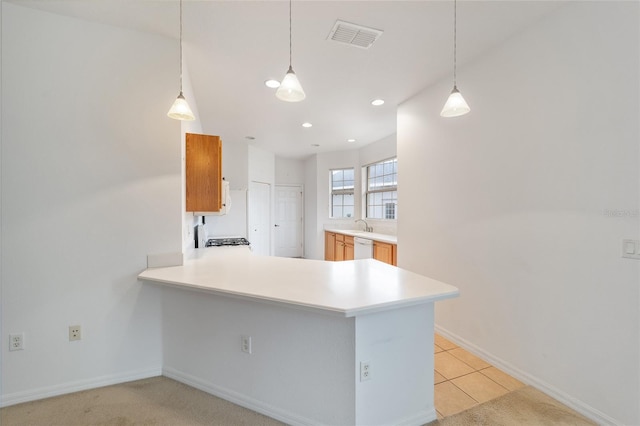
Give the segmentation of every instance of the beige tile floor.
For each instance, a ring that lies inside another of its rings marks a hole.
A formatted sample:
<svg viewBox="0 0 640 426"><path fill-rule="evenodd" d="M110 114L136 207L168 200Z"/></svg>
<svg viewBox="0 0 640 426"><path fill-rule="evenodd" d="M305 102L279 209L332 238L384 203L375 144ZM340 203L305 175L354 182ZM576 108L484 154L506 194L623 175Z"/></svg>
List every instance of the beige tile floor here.
<svg viewBox="0 0 640 426"><path fill-rule="evenodd" d="M525 386L524 384L439 335L436 333L434 351L435 369L434 373L435 393L435 406L439 419L468 409L517 389Z"/></svg>

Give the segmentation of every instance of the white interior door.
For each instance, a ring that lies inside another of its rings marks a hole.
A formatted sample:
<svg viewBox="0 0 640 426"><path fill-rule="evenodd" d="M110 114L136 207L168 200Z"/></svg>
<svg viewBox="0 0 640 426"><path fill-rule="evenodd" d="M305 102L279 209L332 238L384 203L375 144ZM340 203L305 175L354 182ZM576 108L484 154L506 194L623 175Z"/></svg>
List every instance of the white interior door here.
<svg viewBox="0 0 640 426"><path fill-rule="evenodd" d="M252 181L249 185L248 198L248 210L249 214L248 221L249 227L248 238L251 244L252 251L257 254L264 255L270 255L271 239L271 185L266 183Z"/></svg>
<svg viewBox="0 0 640 426"><path fill-rule="evenodd" d="M274 251L276 256L287 257L302 257L303 253L303 195L302 186L294 185L276 185L274 199L275 197L274 240Z"/></svg>

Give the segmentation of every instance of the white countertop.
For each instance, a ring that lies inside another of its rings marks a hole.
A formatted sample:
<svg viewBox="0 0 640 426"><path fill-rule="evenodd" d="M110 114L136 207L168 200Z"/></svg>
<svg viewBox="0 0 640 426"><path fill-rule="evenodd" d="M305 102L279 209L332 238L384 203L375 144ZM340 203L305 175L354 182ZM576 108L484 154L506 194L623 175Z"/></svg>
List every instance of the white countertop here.
<svg viewBox="0 0 640 426"><path fill-rule="evenodd" d="M325 229L325 231L338 233L351 236L384 242L393 244L397 244L397 237L393 235L375 233L373 232L367 232L359 230L339 229Z"/></svg>
<svg viewBox="0 0 640 426"><path fill-rule="evenodd" d="M147 269L137 277L142 280L160 283L171 286L287 305L298 308L334 313L348 317L452 298L459 294L456 287L371 259L335 262L253 255L247 247L214 247L194 250L194 258L185 261L184 265L178 266Z"/></svg>

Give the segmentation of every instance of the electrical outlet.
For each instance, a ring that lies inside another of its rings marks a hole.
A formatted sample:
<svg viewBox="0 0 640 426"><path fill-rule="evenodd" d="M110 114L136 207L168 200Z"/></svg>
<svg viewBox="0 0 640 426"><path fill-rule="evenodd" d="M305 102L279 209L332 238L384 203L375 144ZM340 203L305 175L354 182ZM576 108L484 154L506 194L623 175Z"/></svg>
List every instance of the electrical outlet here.
<svg viewBox="0 0 640 426"><path fill-rule="evenodd" d="M369 361L365 361L360 363L360 381L366 381L371 379L371 364Z"/></svg>
<svg viewBox="0 0 640 426"><path fill-rule="evenodd" d="M250 354L252 353L252 340L251 336L248 336L245 335L241 336L241 348L242 352L244 352Z"/></svg>
<svg viewBox="0 0 640 426"><path fill-rule="evenodd" d="M74 341L81 340L81 326L79 325L72 325L74 326L69 326L69 341Z"/></svg>
<svg viewBox="0 0 640 426"><path fill-rule="evenodd" d="M23 350L24 348L24 333L20 333L18 334L11 334L9 335L10 339L10 345L9 349L10 351L14 351Z"/></svg>

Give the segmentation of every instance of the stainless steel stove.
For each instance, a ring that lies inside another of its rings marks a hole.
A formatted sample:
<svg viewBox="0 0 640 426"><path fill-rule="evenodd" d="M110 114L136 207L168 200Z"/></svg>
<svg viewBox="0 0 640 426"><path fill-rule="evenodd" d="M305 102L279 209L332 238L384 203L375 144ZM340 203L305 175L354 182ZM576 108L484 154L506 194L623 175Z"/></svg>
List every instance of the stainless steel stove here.
<svg viewBox="0 0 640 426"><path fill-rule="evenodd" d="M249 241L245 238L239 237L241 238L232 237L227 238L214 238L208 239L206 243L206 247L232 246L241 246L246 245L246 246L250 245Z"/></svg>

